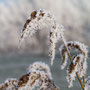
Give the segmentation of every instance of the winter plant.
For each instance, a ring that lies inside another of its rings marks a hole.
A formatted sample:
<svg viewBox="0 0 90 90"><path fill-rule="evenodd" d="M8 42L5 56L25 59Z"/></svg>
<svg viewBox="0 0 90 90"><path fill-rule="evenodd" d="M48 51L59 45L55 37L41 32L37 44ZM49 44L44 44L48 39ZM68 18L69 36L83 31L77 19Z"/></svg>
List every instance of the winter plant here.
<svg viewBox="0 0 90 90"><path fill-rule="evenodd" d="M37 31L44 27L48 27L51 29L48 31L49 41L49 54L51 62L51 65L53 65L53 63L55 56L55 52L56 44L60 39L62 40L64 44L59 47L61 48L59 48L62 59L61 69L63 70L66 66L68 64L70 64L66 71L67 74L66 79L69 85L68 86L69 88L73 87L73 82L75 79L77 77L80 83L81 87L82 90L89 90L90 88L90 77L89 75L87 79L85 76L86 76L87 66L88 51L87 46L82 43L81 43L77 41L68 41L68 43L64 37L64 28L63 26L58 24L55 17L51 12L44 10L40 9L40 10L33 11L30 16L27 20L22 31L20 41L20 46L25 37L30 36L30 37ZM54 83L52 77L49 67L45 63L39 62L35 62L28 68L28 72L19 79L20 80L14 79L10 79L6 80L3 84L0 85L0 90L32 90L36 88L38 90L59 90ZM76 53L72 54L72 51ZM69 62L71 63L68 63Z"/></svg>
<svg viewBox="0 0 90 90"><path fill-rule="evenodd" d="M33 63L33 64L29 66L28 71L25 75L21 76L19 80L11 78L6 80L5 82L0 85L0 90L35 90L33 89L37 88L37 90L59 90L55 85L53 81L50 69L47 64L40 62L37 62Z"/></svg>
<svg viewBox="0 0 90 90"><path fill-rule="evenodd" d="M48 27L52 28L48 31L49 33L49 39L50 43L49 46L50 44L49 49L49 55L51 59L51 64L53 64L53 61L55 57L55 46L57 45L55 45L58 41L60 38L65 42L64 35L63 36L64 32L63 34L64 28L63 26L58 24L56 21L56 19L54 15L48 11L44 10L40 10L42 9L35 11L33 11L28 19L25 24L23 29L20 42L22 42L22 41L25 37L29 35L30 36L31 36L38 30L39 30L44 27Z"/></svg>

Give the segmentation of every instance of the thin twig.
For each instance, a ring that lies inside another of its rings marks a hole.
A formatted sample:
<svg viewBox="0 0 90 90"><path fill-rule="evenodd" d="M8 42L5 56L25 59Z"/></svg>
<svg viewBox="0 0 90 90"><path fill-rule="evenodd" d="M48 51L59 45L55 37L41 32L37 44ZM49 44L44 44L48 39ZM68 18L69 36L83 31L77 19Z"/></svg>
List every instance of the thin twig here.
<svg viewBox="0 0 90 90"><path fill-rule="evenodd" d="M84 88L85 86L85 76L84 74L83 78Z"/></svg>
<svg viewBox="0 0 90 90"><path fill-rule="evenodd" d="M80 78L77 72L76 73L77 77L79 81L82 88L82 90L84 90L84 87Z"/></svg>

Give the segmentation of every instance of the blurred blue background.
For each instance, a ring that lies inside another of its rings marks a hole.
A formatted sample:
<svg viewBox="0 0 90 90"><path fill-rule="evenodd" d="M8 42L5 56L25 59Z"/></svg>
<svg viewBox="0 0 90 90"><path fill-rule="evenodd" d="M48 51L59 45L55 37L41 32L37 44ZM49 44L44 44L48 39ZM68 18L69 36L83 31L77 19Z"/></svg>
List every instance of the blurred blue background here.
<svg viewBox="0 0 90 90"><path fill-rule="evenodd" d="M25 40L21 46L21 47L19 50L18 47L19 43L20 33L23 28L23 26L25 22L29 16L32 11L40 8L48 10L52 12L56 17L58 23L62 24L65 28L65 36L67 40L67 41L72 40L79 41L89 46L90 48L90 0L0 0L0 83L4 81L7 78L13 77L18 78L23 74L25 73L26 69L29 65L35 61L41 61L45 62L50 65L48 54L48 44L47 31L45 30L38 31L34 36L30 38L30 37ZM56 54L57 52L56 58L54 64L51 68L55 83L57 84L57 86L61 87L61 90L80 90L79 83L78 84L75 80L74 86L75 84L74 88L68 89L67 88L66 76L66 72L60 70L60 64L61 62L58 48L62 43L62 41L61 41L57 44L57 48ZM90 72L88 68L88 73L90 76ZM88 64L90 64L89 60L88 59ZM43 28L46 29L48 28Z"/></svg>

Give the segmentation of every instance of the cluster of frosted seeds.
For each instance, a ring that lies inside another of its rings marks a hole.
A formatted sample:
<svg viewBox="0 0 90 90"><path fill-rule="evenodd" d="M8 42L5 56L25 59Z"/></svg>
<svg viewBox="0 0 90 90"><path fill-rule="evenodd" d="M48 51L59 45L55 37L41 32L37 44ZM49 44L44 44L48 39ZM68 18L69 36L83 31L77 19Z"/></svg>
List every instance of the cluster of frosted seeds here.
<svg viewBox="0 0 90 90"><path fill-rule="evenodd" d="M14 79L10 79L6 81L4 81L6 82L0 85L0 90L35 90L33 89L37 88L37 90L58 90L58 87L57 89L54 83L53 84L51 73L49 68L48 65L45 64L41 62L37 62L33 63L33 64L29 66L28 71L28 73L22 76L21 77L19 80Z"/></svg>
<svg viewBox="0 0 90 90"><path fill-rule="evenodd" d="M18 80L11 78L9 79L7 79L4 83L0 84L0 90L17 90L17 86Z"/></svg>
<svg viewBox="0 0 90 90"><path fill-rule="evenodd" d="M76 74L76 72L78 72L80 76L81 75L83 70L82 67L82 63L83 57L80 53L79 55L75 56L72 61L67 71L67 77L66 78L69 84L69 88L73 86L73 80L75 80Z"/></svg>
<svg viewBox="0 0 90 90"><path fill-rule="evenodd" d="M51 60L51 64L53 64L53 61L55 57L55 45L57 41L61 38L63 39L61 40L65 40L63 35L64 27L61 25L57 24L56 20L54 16L55 15L52 15L49 11L43 10L40 9L40 10L33 11L28 19L25 24L22 32L21 39L20 41L22 41L25 37L29 35L30 36L31 36L38 30L44 27L45 27L49 26L51 29L49 31L50 47L49 45L49 55Z"/></svg>
<svg viewBox="0 0 90 90"><path fill-rule="evenodd" d="M69 50L70 52L73 48L79 50L84 57L84 61L88 60L87 59L88 49L87 51L87 46L86 46L83 44L79 42L75 41L71 41L67 42L67 47ZM61 67L64 67L61 69L64 69L67 63L68 57L67 51L65 45L63 45L59 48L60 52L60 53L62 57L62 63Z"/></svg>
<svg viewBox="0 0 90 90"><path fill-rule="evenodd" d="M86 74L87 66L87 55L88 53L87 46L86 46L83 44L79 42L75 41L71 41L67 42L67 47L70 52L72 49L76 49L80 51L80 54L76 54L78 55L74 56L74 59L73 57L70 65L67 71L67 80L69 83L69 87L72 87L73 86L72 82L73 82L74 79L75 81L76 72L78 72L78 74L79 74L81 78ZM60 52L62 57L62 62L61 69L64 69L67 63L68 57L67 50L65 46L66 45L62 45L60 48ZM77 69L78 68L80 69Z"/></svg>
<svg viewBox="0 0 90 90"><path fill-rule="evenodd" d="M47 64L40 62L37 62L33 63L33 64L29 66L28 71L28 72L39 71L43 71L48 74L49 78L52 79L51 73L50 69Z"/></svg>
<svg viewBox="0 0 90 90"><path fill-rule="evenodd" d="M30 72L28 79L28 80L25 86L21 87L22 88L29 87L30 85L31 90L33 90L36 86L37 88L37 90L58 90L55 85L52 81L52 78L50 70L48 66L48 65L45 64L41 62L37 62L33 63L33 64L29 66L28 71L29 74Z"/></svg>
<svg viewBox="0 0 90 90"><path fill-rule="evenodd" d="M19 80L18 83L18 90L32 90L32 89L29 83L28 83L30 75L30 73L27 74L23 75L22 75Z"/></svg>
<svg viewBox="0 0 90 90"><path fill-rule="evenodd" d="M51 90L55 89L56 90L56 87L52 81L52 76L51 75L50 68L48 67L49 66L44 63L40 62L37 62L33 63L33 64L29 66L28 71L28 72L32 73L31 74L29 78L30 80L29 81L31 82L28 82L32 84L30 84L33 89L36 85L38 88L38 90L45 90L50 89ZM51 89L52 88L54 89Z"/></svg>

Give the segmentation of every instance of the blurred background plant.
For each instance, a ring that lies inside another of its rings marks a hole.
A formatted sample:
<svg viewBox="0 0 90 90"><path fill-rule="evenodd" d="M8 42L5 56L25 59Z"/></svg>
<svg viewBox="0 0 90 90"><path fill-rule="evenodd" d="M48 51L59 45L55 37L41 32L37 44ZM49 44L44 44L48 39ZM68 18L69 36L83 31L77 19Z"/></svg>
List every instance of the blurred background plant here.
<svg viewBox="0 0 90 90"><path fill-rule="evenodd" d="M17 45L18 47L18 40L20 35L20 31L21 31L24 24L24 23L28 17L30 13L34 10L39 8L43 8L52 12L53 12L56 17L58 22L65 26L66 32L65 30L65 35L68 41L69 40L79 40L77 41L83 42L87 45L90 46L90 26L90 9L89 0L55 0L57 1L51 0L16 0L0 0L0 51L1 53L6 52L4 53L15 52L13 53L18 52ZM37 34L33 37L30 39L33 39L29 41L30 38L26 40L26 41L24 44L23 42L22 49L18 51L21 52L21 53L26 51L30 53L43 53L43 54L47 53L48 49L47 47L48 45L48 40L46 36L47 32L44 31L48 28L44 28L45 30L37 32ZM7 39L8 37L8 41Z"/></svg>

